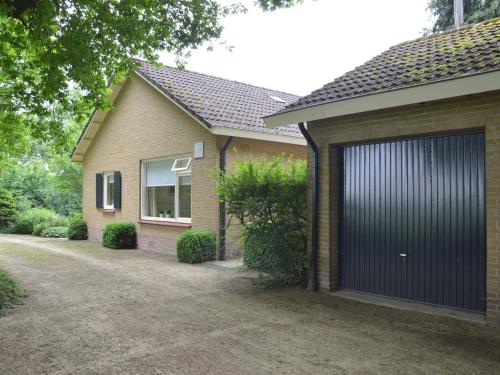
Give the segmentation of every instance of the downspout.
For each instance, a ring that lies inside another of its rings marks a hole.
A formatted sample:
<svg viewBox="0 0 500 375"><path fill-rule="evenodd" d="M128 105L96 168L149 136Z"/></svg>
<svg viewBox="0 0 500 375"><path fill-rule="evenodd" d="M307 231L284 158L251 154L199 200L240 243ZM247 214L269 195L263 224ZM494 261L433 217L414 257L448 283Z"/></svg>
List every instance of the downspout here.
<svg viewBox="0 0 500 375"><path fill-rule="evenodd" d="M311 268L308 283L308 290L312 292L318 292L318 220L319 184L318 186L319 178L319 151L317 145L305 127L303 123L299 123L298 125L301 132L312 150L313 163L312 184L312 202L311 200L312 210L311 237Z"/></svg>
<svg viewBox="0 0 500 375"><path fill-rule="evenodd" d="M225 247L226 225L226 206L225 202L221 201L219 205L219 225L220 223L219 232L220 243L219 260L225 260ZM226 151L233 139L233 137L229 136L223 146L219 151L220 171L221 175L225 175L226 163Z"/></svg>

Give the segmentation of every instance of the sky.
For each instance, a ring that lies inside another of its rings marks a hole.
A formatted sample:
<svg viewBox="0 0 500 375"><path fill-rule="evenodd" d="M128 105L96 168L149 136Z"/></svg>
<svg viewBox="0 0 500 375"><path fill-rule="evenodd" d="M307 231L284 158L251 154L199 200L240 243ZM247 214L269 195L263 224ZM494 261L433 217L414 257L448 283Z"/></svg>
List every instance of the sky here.
<svg viewBox="0 0 500 375"><path fill-rule="evenodd" d="M204 46L192 52L192 56L187 62L186 69L299 95L305 95L360 65L395 44L420 37L424 28L431 27L431 18L426 9L427 0L304 0L303 4L287 9L283 9L273 12L264 12L252 5L252 0L243 0L249 9L247 14L228 17L223 21L224 29L221 40L234 47L232 52L222 46L216 46L215 50L208 52ZM175 65L175 59L167 53L160 53L160 62L170 65Z"/></svg>

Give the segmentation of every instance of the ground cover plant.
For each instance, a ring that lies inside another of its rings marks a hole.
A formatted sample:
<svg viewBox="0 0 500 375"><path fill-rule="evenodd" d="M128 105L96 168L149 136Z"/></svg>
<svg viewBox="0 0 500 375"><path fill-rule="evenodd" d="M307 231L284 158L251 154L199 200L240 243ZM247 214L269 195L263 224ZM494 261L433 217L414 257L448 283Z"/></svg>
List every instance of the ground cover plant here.
<svg viewBox="0 0 500 375"><path fill-rule="evenodd" d="M15 305L20 304L25 294L24 290L8 272L0 268L0 315L4 314L6 309L11 308Z"/></svg>

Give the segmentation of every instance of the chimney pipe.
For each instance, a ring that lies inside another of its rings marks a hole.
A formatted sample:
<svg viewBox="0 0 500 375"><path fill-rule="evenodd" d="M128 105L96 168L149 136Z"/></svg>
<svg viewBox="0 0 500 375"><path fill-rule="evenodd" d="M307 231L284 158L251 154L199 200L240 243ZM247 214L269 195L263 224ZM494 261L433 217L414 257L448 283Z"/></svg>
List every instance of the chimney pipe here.
<svg viewBox="0 0 500 375"><path fill-rule="evenodd" d="M463 25L464 23L464 5L463 0L454 0L454 18L455 28L457 28Z"/></svg>

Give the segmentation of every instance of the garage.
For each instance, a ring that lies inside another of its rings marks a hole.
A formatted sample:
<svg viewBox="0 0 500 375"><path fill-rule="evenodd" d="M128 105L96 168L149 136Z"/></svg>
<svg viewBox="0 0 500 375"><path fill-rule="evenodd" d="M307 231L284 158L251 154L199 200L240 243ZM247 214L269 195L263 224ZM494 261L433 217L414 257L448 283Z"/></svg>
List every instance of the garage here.
<svg viewBox="0 0 500 375"><path fill-rule="evenodd" d="M343 177L340 190L339 263L339 288L349 290L473 311L485 311L486 269L485 152L484 133L473 133L408 139L379 143L349 145L340 148L339 167Z"/></svg>

